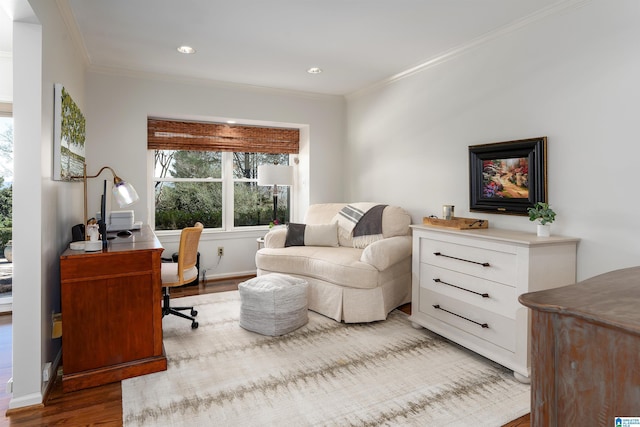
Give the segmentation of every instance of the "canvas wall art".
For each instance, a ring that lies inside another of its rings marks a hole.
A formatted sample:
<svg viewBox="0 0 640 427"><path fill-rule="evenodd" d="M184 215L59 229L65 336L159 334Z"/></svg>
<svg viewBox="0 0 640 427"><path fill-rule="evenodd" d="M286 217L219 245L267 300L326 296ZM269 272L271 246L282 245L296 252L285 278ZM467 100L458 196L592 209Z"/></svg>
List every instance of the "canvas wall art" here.
<svg viewBox="0 0 640 427"><path fill-rule="evenodd" d="M85 117L68 92L62 84L54 84L54 131L53 180L71 180L70 176L82 176L85 159Z"/></svg>

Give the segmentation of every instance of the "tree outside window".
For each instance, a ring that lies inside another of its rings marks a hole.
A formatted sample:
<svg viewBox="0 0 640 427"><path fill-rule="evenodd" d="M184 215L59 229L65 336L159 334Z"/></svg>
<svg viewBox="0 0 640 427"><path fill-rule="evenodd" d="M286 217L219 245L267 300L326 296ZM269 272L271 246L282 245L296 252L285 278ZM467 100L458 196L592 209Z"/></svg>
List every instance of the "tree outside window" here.
<svg viewBox="0 0 640 427"><path fill-rule="evenodd" d="M268 225L272 218L273 206L271 188L257 186L257 170L259 165L276 163L289 164L289 154L241 153L235 152L164 150L154 150L155 168L154 174L155 192L155 230L177 230L192 225L199 220L207 228L218 229L237 227ZM289 222L289 191L287 187L279 195L278 218L282 223ZM229 203L233 203L233 218L225 218L225 193Z"/></svg>
<svg viewBox="0 0 640 427"><path fill-rule="evenodd" d="M233 177L234 181L233 189L234 199L234 227L266 225L273 221L273 208L272 187L257 186L257 174L258 166L266 164L272 164L289 165L289 154L239 153L232 153L234 161ZM281 224L289 223L290 187L279 187L277 220Z"/></svg>

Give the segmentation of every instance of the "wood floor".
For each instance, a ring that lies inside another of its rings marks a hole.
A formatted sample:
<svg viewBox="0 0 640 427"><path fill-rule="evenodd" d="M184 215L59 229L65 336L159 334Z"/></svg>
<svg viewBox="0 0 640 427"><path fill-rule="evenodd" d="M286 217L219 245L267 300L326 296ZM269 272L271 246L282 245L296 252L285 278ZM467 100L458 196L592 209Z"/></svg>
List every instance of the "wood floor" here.
<svg viewBox="0 0 640 427"><path fill-rule="evenodd" d="M62 393L61 380L58 376L43 407L23 409L10 411L10 415L0 418L0 426L122 426L122 396L120 382L70 393ZM0 411L6 414L11 396L5 392L4 385L11 376L11 315L0 315ZM172 290L172 297L177 297L233 290L237 289L237 284L248 277L242 277L235 279L211 282ZM509 423L505 427L530 427L529 414ZM410 304L400 308L410 314Z"/></svg>

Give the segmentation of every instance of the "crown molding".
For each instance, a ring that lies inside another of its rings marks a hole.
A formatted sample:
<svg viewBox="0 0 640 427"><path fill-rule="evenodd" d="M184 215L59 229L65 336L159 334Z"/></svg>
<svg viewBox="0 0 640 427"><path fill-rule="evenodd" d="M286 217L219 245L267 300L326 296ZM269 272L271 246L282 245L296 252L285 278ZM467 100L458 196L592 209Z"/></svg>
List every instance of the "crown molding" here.
<svg viewBox="0 0 640 427"><path fill-rule="evenodd" d="M592 2L592 0L562 0L524 17L484 34L461 45L445 51L440 54L435 56L420 64L344 96L348 99L353 99L363 96L372 91L392 84L398 81L439 65L469 52L480 46L485 44L497 38L508 35L534 23L572 8L578 8Z"/></svg>
<svg viewBox="0 0 640 427"><path fill-rule="evenodd" d="M84 63L87 67L91 65L91 60L83 38L77 24L77 21L68 0L56 0L56 4L61 14L62 18L69 33L73 43L76 47L77 51L79 52Z"/></svg>
<svg viewBox="0 0 640 427"><path fill-rule="evenodd" d="M344 99L343 95L326 94L311 92L300 91L247 84L215 80L203 78L181 76L172 74L165 74L157 73L141 70L89 65L87 71L93 73L133 78L185 84L189 84L230 89L266 93L274 95L289 96L319 100L317 99L327 100Z"/></svg>

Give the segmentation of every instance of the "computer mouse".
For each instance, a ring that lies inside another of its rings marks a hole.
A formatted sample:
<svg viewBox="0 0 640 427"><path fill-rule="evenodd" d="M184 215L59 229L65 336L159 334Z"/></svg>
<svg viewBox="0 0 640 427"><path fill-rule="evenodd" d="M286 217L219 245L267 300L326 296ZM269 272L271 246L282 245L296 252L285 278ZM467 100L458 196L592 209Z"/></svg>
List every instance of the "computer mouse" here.
<svg viewBox="0 0 640 427"><path fill-rule="evenodd" d="M132 233L131 232L127 230L122 230L124 231L119 231L117 234L118 237L128 237L132 235Z"/></svg>

